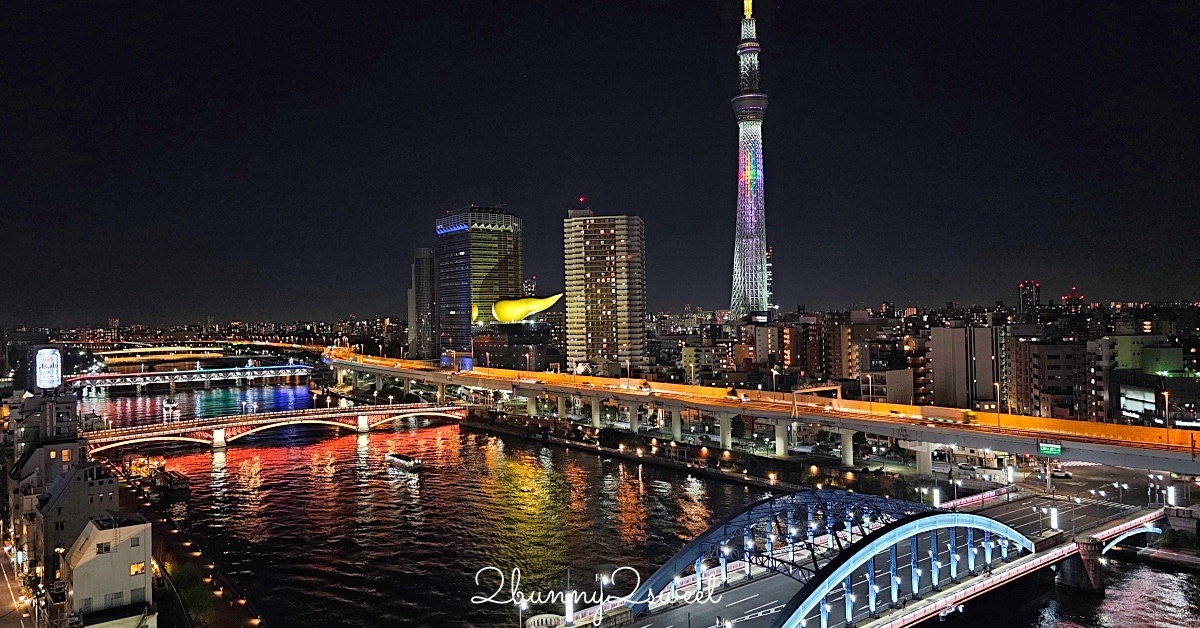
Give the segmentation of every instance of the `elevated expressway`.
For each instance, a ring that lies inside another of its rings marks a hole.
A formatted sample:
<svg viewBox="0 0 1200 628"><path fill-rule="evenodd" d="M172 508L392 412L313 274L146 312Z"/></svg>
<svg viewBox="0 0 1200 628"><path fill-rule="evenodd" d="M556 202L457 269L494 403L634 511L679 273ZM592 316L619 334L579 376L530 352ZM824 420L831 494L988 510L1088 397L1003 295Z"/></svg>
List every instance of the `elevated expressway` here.
<svg viewBox="0 0 1200 628"><path fill-rule="evenodd" d="M918 470L928 473L930 447L946 445L1037 455L1039 442L1051 441L1061 447L1061 458L1102 464L1192 474L1197 473L1195 431L1145 427L994 413L973 413L951 408L935 408L831 398L813 394L738 391L738 396L729 395L727 389L635 380L486 368L457 372L424 362L372 357L333 347L325 351L325 361L334 368L339 380L348 371L438 386L441 393L447 384L501 392L529 399L529 414L536 414L534 399L541 397L557 399L558 416L566 418L567 400L573 397L592 404L592 425L599 427L599 407L606 400L634 410L641 406L661 410L674 439L682 440L682 413L690 410L715 419L720 428L720 445L728 450L732 443L730 423L738 414L775 426L776 453L786 455L789 427L816 425L841 433L847 445L856 431L899 439L901 445L918 452ZM630 411L631 430L638 431L637 411Z"/></svg>

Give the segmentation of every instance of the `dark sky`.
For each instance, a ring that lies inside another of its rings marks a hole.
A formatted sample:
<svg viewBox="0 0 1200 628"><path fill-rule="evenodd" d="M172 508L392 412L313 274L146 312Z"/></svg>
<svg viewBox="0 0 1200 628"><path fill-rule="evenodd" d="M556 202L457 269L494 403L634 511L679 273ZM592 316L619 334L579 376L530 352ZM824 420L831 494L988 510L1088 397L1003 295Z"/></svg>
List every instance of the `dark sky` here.
<svg viewBox="0 0 1200 628"><path fill-rule="evenodd" d="M632 213L645 219L651 308L728 307L735 202L736 128L728 99L735 94L739 0L413 1L369 3L8 2L0 10L0 195L5 283L0 322L83 325L116 315L129 322L403 315L412 248L433 245L434 216L467 203L503 203L525 220L526 273L538 275L542 293L562 288L562 217L580 193L598 213ZM761 1L756 5L769 107L764 129L768 239L775 248L776 300L785 308L879 303L1012 302L1018 280L1039 279L1048 297L1075 285L1094 299L1200 299L1200 2Z"/></svg>

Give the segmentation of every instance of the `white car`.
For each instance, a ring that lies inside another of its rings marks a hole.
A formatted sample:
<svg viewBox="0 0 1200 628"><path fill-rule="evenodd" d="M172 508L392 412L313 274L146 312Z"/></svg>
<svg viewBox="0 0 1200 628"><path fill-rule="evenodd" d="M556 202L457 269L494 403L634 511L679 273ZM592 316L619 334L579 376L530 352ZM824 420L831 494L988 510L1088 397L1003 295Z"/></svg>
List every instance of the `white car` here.
<svg viewBox="0 0 1200 628"><path fill-rule="evenodd" d="M957 468L961 470L973 472L977 470L977 467L969 463L958 463Z"/></svg>
<svg viewBox="0 0 1200 628"><path fill-rule="evenodd" d="M1070 479L1073 477L1070 472L1062 469L1053 469L1050 474L1052 478Z"/></svg>

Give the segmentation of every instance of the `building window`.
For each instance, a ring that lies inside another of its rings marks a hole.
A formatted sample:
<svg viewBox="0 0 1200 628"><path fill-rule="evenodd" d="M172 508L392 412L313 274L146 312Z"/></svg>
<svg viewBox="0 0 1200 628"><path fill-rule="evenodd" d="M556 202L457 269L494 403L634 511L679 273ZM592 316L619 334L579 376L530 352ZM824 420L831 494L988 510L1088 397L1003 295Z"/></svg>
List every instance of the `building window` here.
<svg viewBox="0 0 1200 628"><path fill-rule="evenodd" d="M88 597L83 599L80 604L80 609L84 614L91 612L92 608L92 598Z"/></svg>
<svg viewBox="0 0 1200 628"><path fill-rule="evenodd" d="M139 547L140 545L140 537L131 537L131 547Z"/></svg>
<svg viewBox="0 0 1200 628"><path fill-rule="evenodd" d="M64 531L65 529L65 522L55 522L54 525L54 530L57 531Z"/></svg>
<svg viewBox="0 0 1200 628"><path fill-rule="evenodd" d="M130 568L130 575L132 576L143 575L145 572L145 561L139 562L131 563Z"/></svg>
<svg viewBox="0 0 1200 628"><path fill-rule="evenodd" d="M69 449L64 449L62 452L62 458L61 458L63 462L70 462L71 458L71 453Z"/></svg>
<svg viewBox="0 0 1200 628"><path fill-rule="evenodd" d="M49 452L49 456L52 460L57 458L57 452L56 450L52 450Z"/></svg>
<svg viewBox="0 0 1200 628"><path fill-rule="evenodd" d="M98 543L96 546L96 554L106 554L111 552L111 544L106 542L104 543Z"/></svg>
<svg viewBox="0 0 1200 628"><path fill-rule="evenodd" d="M131 590L131 603L135 604L140 603L144 603L146 596L146 591L145 587L139 587Z"/></svg>

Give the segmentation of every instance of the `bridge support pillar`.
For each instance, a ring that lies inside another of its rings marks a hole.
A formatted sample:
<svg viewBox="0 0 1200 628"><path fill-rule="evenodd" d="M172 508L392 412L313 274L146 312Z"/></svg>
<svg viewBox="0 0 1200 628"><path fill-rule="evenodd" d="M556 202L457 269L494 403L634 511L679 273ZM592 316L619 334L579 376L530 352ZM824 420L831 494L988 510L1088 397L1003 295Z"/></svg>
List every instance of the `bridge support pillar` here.
<svg viewBox="0 0 1200 628"><path fill-rule="evenodd" d="M682 425L681 408L672 408L667 411L670 417L671 435L672 439L677 442L682 440Z"/></svg>
<svg viewBox="0 0 1200 628"><path fill-rule="evenodd" d="M369 432L370 428L369 419L367 415L358 415L357 418L357 429L356 427L358 433L364 433Z"/></svg>
<svg viewBox="0 0 1200 628"><path fill-rule="evenodd" d="M870 616L877 617L877 602L878 588L876 584L875 556L873 554L868 560L868 567L867 571L868 583L868 604Z"/></svg>
<svg viewBox="0 0 1200 628"><path fill-rule="evenodd" d="M854 463L854 443L853 439L855 434L854 430L841 430L842 465L849 467L853 467Z"/></svg>
<svg viewBox="0 0 1200 628"><path fill-rule="evenodd" d="M731 424L731 417L727 415L721 415L718 419L720 444L723 449L730 449L732 445Z"/></svg>
<svg viewBox="0 0 1200 628"><path fill-rule="evenodd" d="M212 446L215 448L223 448L227 446L224 428L218 428L213 430L212 437Z"/></svg>
<svg viewBox="0 0 1200 628"><path fill-rule="evenodd" d="M1057 565L1055 581L1057 585L1087 591L1103 593L1105 589L1105 579L1103 566L1100 561L1103 542L1088 540L1075 542L1079 549L1079 554L1068 558Z"/></svg>
<svg viewBox="0 0 1200 628"><path fill-rule="evenodd" d="M640 429L639 420L639 407L632 405L628 407L628 420L632 434L638 434Z"/></svg>
<svg viewBox="0 0 1200 628"><path fill-rule="evenodd" d="M897 553L897 547L894 543L890 548L889 553L890 580L891 602L891 606L894 608L899 606L899 592L900 582L898 578Z"/></svg>
<svg viewBox="0 0 1200 628"><path fill-rule="evenodd" d="M205 379L204 382L204 388L207 389L211 389L212 385L212 380L210 379Z"/></svg>
<svg viewBox="0 0 1200 628"><path fill-rule="evenodd" d="M352 388L355 392L360 388L361 382L361 377L360 373L356 370L351 370L352 382Z"/></svg>
<svg viewBox="0 0 1200 628"><path fill-rule="evenodd" d="M446 385L439 383L437 386L437 403L440 405L446 405Z"/></svg>
<svg viewBox="0 0 1200 628"><path fill-rule="evenodd" d="M593 398L591 401L591 425L595 428L600 428L602 425L601 419L602 411L602 400L598 398Z"/></svg>
<svg viewBox="0 0 1200 628"><path fill-rule="evenodd" d="M915 453L917 465L917 474L920 476L928 476L933 474L932 455L935 444L931 443L900 440L899 444L902 448L907 449Z"/></svg>
<svg viewBox="0 0 1200 628"><path fill-rule="evenodd" d="M135 391L137 395L139 395L143 394L144 390L144 385L142 384L137 384L135 387Z"/></svg>
<svg viewBox="0 0 1200 628"><path fill-rule="evenodd" d="M412 390L412 381L407 378L403 378L403 393L406 395L411 394Z"/></svg>
<svg viewBox="0 0 1200 628"><path fill-rule="evenodd" d="M775 455L786 458L788 449L788 426L785 422L781 424L775 424L774 428L775 448Z"/></svg>
<svg viewBox="0 0 1200 628"><path fill-rule="evenodd" d="M564 420L568 420L567 403L567 397L564 395L557 395L557 410L558 418Z"/></svg>
<svg viewBox="0 0 1200 628"><path fill-rule="evenodd" d="M531 417L537 416L537 399L535 395L530 394L527 398L527 415Z"/></svg>

